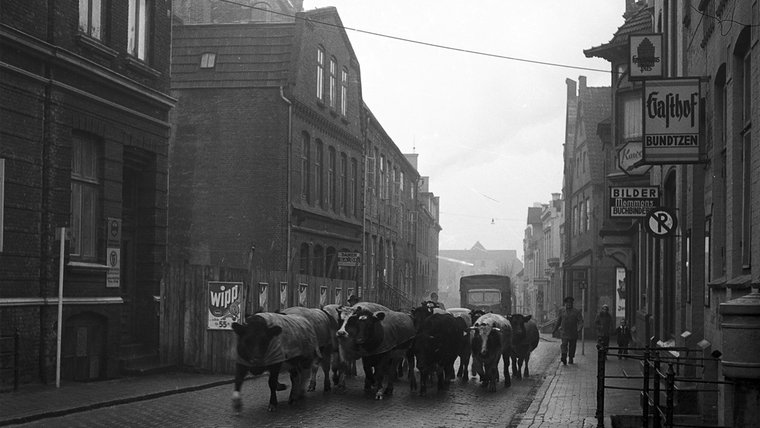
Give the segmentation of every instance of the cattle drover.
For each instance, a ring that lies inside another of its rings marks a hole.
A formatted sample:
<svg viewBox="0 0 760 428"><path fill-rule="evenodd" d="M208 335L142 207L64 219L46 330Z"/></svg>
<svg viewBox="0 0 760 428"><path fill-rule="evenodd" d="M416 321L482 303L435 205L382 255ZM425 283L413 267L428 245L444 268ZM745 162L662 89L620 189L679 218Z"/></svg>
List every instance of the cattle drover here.
<svg viewBox="0 0 760 428"><path fill-rule="evenodd" d="M553 335L559 329L561 332L561 360L564 366L567 364L569 355L569 363L573 365L577 340L579 331L583 328L583 317L580 311L573 307L574 298L569 296L562 301L565 303L565 308L561 310L553 331Z"/></svg>

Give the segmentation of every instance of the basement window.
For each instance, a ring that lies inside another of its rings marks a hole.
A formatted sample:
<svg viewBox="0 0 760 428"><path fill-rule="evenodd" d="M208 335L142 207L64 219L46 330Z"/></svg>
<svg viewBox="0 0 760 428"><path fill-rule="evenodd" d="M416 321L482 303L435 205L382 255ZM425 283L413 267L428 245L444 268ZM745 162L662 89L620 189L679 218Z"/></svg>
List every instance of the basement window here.
<svg viewBox="0 0 760 428"><path fill-rule="evenodd" d="M203 53L201 57L201 59L200 68L205 69L210 69L215 67L215 63L216 55L215 53Z"/></svg>

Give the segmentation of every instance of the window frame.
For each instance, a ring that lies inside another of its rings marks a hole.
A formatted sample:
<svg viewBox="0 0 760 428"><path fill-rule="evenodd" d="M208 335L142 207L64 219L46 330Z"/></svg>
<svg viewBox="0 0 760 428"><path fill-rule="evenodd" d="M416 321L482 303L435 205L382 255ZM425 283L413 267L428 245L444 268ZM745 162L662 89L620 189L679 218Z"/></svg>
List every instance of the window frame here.
<svg viewBox="0 0 760 428"><path fill-rule="evenodd" d="M71 257L83 261L96 261L101 257L99 231L102 220L102 191L103 181L101 144L96 137L82 133L75 133L72 140L71 155L71 174L70 225L71 229L70 252ZM89 152L85 153L86 148ZM86 166L89 170L85 171Z"/></svg>
<svg viewBox="0 0 760 428"><path fill-rule="evenodd" d="M337 61L335 57L331 57L329 63L329 90L328 94L329 98L328 102L331 109L336 109L337 87Z"/></svg>
<svg viewBox="0 0 760 428"><path fill-rule="evenodd" d="M78 27L77 26L79 32L91 38L103 42L106 31L105 27L106 21L106 0L79 0ZM98 27L94 26L93 21L97 14ZM97 10L92 7L97 5Z"/></svg>
<svg viewBox="0 0 760 428"><path fill-rule="evenodd" d="M147 63L150 52L150 34L152 15L150 12L152 4L150 0L128 0L128 15L127 38L127 53L132 57Z"/></svg>
<svg viewBox="0 0 760 428"><path fill-rule="evenodd" d="M344 67L341 72L341 84L340 111L341 115L345 117L347 115L348 99L348 70Z"/></svg>
<svg viewBox="0 0 760 428"><path fill-rule="evenodd" d="M325 61L325 50L321 45L317 49L316 74L316 97L319 101L324 102L324 83Z"/></svg>

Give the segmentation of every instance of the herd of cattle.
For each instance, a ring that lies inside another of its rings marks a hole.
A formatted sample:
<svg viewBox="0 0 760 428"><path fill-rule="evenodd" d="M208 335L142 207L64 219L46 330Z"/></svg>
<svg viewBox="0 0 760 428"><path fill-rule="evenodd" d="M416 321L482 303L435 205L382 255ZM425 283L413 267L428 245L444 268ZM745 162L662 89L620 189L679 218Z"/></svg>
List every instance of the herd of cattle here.
<svg viewBox="0 0 760 428"><path fill-rule="evenodd" d="M404 375L402 367L406 367L411 390L416 391L418 387L415 366L419 372L419 394L425 396L430 379L436 381L438 390L446 389L455 376L465 381L469 380L468 369L472 376L478 375L482 386L491 391L495 390L500 378L497 364L503 359L503 377L505 388L511 385L509 369L511 359L512 377L529 376L528 363L531 351L537 347L539 340L538 328L530 315L515 314L507 316L458 308L443 311L435 302L425 302L408 313L391 310L377 303L359 302L352 306L328 305L322 308L291 307L279 312L259 312L247 317L244 324L233 323L233 329L238 336L236 370L233 395L233 407L239 411L241 407L240 390L245 377L249 372L257 375L267 371L270 394L268 410L273 412L277 405L277 392L288 388L277 380L281 370L288 370L291 381L289 404L303 398L307 389L315 390L317 373L320 366L324 374L324 391L329 391L333 385L339 389L345 389L345 376L355 370L355 361L361 358L364 374L364 389L373 392L376 400L392 394L395 380ZM455 375L454 364L458 357L461 363Z"/></svg>

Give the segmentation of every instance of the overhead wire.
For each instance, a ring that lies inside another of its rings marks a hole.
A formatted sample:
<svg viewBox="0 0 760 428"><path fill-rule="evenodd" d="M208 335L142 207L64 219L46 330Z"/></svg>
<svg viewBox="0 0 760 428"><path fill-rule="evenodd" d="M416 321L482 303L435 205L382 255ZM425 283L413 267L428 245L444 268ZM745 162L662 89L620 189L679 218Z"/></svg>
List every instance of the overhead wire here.
<svg viewBox="0 0 760 428"><path fill-rule="evenodd" d="M366 30L325 22L277 11L237 2L233 0L218 0L221 2L236 5L266 12L295 19L301 19L308 22L374 36L430 47L464 53L482 56L513 61L556 67L596 72L612 73L615 71L608 69L602 69L550 62L510 56L469 49L461 48L423 41Z"/></svg>

